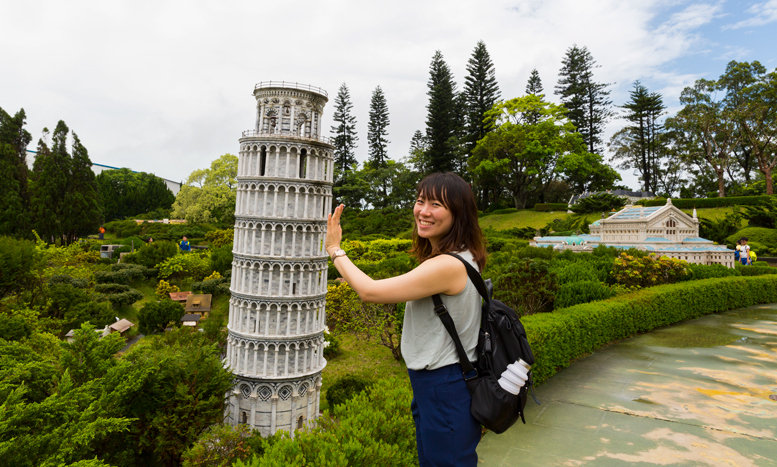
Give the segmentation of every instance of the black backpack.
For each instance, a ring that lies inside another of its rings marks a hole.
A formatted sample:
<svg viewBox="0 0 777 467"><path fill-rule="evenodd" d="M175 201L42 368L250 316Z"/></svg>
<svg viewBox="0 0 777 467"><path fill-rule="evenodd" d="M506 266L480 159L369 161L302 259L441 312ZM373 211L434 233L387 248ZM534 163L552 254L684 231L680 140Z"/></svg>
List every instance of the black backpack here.
<svg viewBox="0 0 777 467"><path fill-rule="evenodd" d="M483 299L481 322L477 347L478 361L474 364L470 362L463 347L451 317L438 294L432 296L437 314L454 342L468 389L472 397L471 414L486 428L498 434L504 432L520 418L525 425L524 410L530 389L534 401L539 404L533 393L533 377L530 369L527 381L518 394L514 395L506 391L499 385L498 380L509 364L513 363L520 358L530 365L534 365L534 358L524 328L515 311L500 301L492 299L493 288L490 280L484 281L478 271L468 262L456 254L446 253L458 259L465 265L469 277Z"/></svg>

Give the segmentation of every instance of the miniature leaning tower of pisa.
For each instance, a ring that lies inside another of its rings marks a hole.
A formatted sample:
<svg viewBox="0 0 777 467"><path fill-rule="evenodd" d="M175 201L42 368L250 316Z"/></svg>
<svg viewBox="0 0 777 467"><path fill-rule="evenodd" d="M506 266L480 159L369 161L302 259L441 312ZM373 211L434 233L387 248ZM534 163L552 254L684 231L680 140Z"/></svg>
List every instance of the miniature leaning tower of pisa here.
<svg viewBox="0 0 777 467"><path fill-rule="evenodd" d="M232 425L245 424L267 436L284 429L292 434L317 418L319 412L321 373L326 363L323 355L328 257L324 249L327 213L331 212L333 169L333 147L327 138L320 136L322 110L328 100L326 92L319 88L287 82L261 82L253 89L257 108L255 129L243 132L240 143L232 273L226 363L234 375L234 388L228 395L226 421Z"/></svg>

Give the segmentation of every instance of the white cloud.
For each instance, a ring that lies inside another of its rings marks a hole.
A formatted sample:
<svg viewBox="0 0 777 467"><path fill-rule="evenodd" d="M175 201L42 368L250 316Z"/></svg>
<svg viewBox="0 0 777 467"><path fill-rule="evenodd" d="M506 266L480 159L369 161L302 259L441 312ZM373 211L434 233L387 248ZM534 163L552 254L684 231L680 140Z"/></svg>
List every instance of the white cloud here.
<svg viewBox="0 0 777 467"><path fill-rule="evenodd" d="M749 8L746 11L752 15L751 17L733 24L724 26L724 29L737 29L741 28L762 26L770 23L777 22L777 0L770 0L766 2L753 5Z"/></svg>
<svg viewBox="0 0 777 467"><path fill-rule="evenodd" d="M523 94L530 71L537 67L550 100L564 51L574 43L587 46L599 64L597 80L614 83L613 101L623 103L634 80L649 79L676 95L699 76L665 70L667 63L704 50L705 42L697 30L721 14L720 3L693 3L656 25L663 12L678 5L668 0L580 2L576 0L418 1L371 2L346 0L281 2L159 2L4 2L0 7L0 72L1 106L10 113L24 106L28 115L28 128L37 140L43 126L53 127L62 118L78 133L95 162L153 172L166 178L183 179L195 168L205 167L220 154L237 151L240 132L253 126L254 100L251 94L254 83L267 79L297 81L328 89L331 103L325 110L324 128L331 126L332 101L342 81L351 89L360 135L358 158L366 159L366 125L370 94L376 85L384 87L391 116L389 155L396 160L405 157L413 131L425 128L428 68L434 50L441 50L460 84L464 79L466 62L478 40L485 40L494 62L503 97L508 98Z"/></svg>

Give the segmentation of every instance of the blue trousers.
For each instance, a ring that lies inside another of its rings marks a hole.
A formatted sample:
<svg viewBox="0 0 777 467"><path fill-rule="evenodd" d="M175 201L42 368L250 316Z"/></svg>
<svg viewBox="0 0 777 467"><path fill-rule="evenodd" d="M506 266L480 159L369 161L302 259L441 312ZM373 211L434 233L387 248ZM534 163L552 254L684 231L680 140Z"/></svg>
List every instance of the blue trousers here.
<svg viewBox="0 0 777 467"><path fill-rule="evenodd" d="M414 394L411 408L415 424L418 454L420 467L445 466L465 467L478 465L476 449L481 436L481 425L470 413L471 398L462 374L461 366L457 363L433 370L408 370Z"/></svg>

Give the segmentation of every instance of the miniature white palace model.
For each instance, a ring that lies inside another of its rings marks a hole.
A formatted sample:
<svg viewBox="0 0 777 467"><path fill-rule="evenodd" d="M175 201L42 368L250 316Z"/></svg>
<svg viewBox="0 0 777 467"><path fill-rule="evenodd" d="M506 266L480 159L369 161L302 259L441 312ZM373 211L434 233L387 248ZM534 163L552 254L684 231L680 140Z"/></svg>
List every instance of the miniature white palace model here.
<svg viewBox="0 0 777 467"><path fill-rule="evenodd" d="M552 246L557 249L569 249L575 251L590 251L595 247L602 245L627 249L632 247L658 255L698 264L721 264L733 269L735 263L734 252L723 245L717 245L713 242L699 237L699 222L695 209L691 217L673 205L668 198L666 205L657 207L628 206L606 218L596 221L589 226L589 235L535 237L530 245L542 247Z"/></svg>
<svg viewBox="0 0 777 467"><path fill-rule="evenodd" d="M328 257L323 247L327 213L331 212L333 168L333 147L327 138L320 136L322 110L328 99L325 90L295 83L279 82L261 82L254 89L257 110L255 129L243 132L240 143L232 273L226 363L235 376L233 390L229 393L225 421L231 425L246 424L266 437L281 429L290 432L305 428L319 413L321 374L326 362L323 356Z"/></svg>

